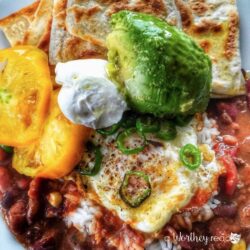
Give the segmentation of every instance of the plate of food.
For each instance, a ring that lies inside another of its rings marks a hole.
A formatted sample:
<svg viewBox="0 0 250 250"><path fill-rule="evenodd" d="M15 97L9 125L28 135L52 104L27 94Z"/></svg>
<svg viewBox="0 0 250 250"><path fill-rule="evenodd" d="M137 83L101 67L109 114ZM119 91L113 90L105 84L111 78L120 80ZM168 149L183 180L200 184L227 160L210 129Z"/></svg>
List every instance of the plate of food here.
<svg viewBox="0 0 250 250"><path fill-rule="evenodd" d="M182 250L245 250L250 249L250 91L249 59L250 51L250 5L248 1L222 0L158 0L112 1L60 0L18 1L18 4L3 0L0 4L0 104L0 249L59 250Z"/></svg>

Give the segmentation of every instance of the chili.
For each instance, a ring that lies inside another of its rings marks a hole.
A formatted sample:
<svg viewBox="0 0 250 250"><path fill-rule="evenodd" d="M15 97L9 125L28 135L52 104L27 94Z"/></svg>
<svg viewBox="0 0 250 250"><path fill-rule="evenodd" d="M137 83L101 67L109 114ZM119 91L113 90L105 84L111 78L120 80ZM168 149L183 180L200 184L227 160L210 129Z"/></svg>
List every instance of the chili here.
<svg viewBox="0 0 250 250"><path fill-rule="evenodd" d="M138 131L144 133L148 133L157 132L160 128L160 124L159 120L156 120L152 118L154 117L147 116L143 116L138 118L137 117L136 123L136 127Z"/></svg>
<svg viewBox="0 0 250 250"><path fill-rule="evenodd" d="M175 139L175 138L177 135L177 131L175 126L173 122L169 121L165 121L167 120L160 122L160 129L156 134L157 137L163 140L165 140L167 141Z"/></svg>
<svg viewBox="0 0 250 250"><path fill-rule="evenodd" d="M199 149L193 145L191 144L187 144L181 148L180 153L180 158L183 164L188 168L192 170L193 170L199 167L201 163L201 153Z"/></svg>
<svg viewBox="0 0 250 250"><path fill-rule="evenodd" d="M137 128L128 128L130 129L126 129L120 133L117 137L117 146L119 150L123 153L128 155L131 154L136 154L144 150L145 147L147 143L145 136L143 133L138 133L136 129ZM130 148L126 147L125 143L127 139L133 135L133 134L137 134L143 141L141 146L134 148Z"/></svg>
<svg viewBox="0 0 250 250"><path fill-rule="evenodd" d="M144 172L140 171L128 171L125 175L121 186L119 191L121 198L125 203L131 207L135 208L141 205L143 201L144 201L150 196L151 192L151 186L149 178Z"/></svg>
<svg viewBox="0 0 250 250"><path fill-rule="evenodd" d="M92 144L90 146L94 152L95 156L95 159L94 166L92 167L88 164L84 166L80 163L78 167L78 170L81 175L93 176L97 175L100 170L103 157L101 150L99 146L96 146Z"/></svg>

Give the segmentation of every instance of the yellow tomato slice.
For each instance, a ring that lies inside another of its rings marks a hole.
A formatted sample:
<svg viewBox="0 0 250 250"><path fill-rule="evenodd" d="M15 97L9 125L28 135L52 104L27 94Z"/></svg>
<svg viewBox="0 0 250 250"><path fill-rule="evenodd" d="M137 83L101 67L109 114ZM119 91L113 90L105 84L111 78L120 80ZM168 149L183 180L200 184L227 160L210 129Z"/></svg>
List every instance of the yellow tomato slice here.
<svg viewBox="0 0 250 250"><path fill-rule="evenodd" d="M60 110L57 101L58 90L53 93L50 106L49 114L46 120L43 132L40 139L36 142L28 146L14 149L13 166L19 173L33 177L36 176L47 178L59 178L68 174L76 165L80 160L84 147L84 143L88 138L90 133L90 129L83 126L74 124L67 120Z"/></svg>
<svg viewBox="0 0 250 250"><path fill-rule="evenodd" d="M47 112L52 89L52 84L51 82L47 56L44 52L32 46L17 46L17 47L0 50L0 111L0 144L12 146L24 146L36 140L40 135Z"/></svg>

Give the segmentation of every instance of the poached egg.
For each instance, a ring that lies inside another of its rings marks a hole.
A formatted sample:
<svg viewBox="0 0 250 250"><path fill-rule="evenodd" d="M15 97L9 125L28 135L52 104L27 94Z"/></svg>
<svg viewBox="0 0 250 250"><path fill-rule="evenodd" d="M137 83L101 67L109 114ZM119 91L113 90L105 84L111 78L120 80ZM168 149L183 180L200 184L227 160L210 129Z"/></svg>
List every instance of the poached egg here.
<svg viewBox="0 0 250 250"><path fill-rule="evenodd" d="M85 60L77 60L64 63L58 63L55 70L56 74L56 82L62 86L62 87L58 96L58 103L61 110L66 117L72 122L76 124L80 124L94 129L98 129L108 127L120 121L123 113L128 108L123 97L118 91L114 83L109 80L105 69L107 61L99 59L87 59Z"/></svg>

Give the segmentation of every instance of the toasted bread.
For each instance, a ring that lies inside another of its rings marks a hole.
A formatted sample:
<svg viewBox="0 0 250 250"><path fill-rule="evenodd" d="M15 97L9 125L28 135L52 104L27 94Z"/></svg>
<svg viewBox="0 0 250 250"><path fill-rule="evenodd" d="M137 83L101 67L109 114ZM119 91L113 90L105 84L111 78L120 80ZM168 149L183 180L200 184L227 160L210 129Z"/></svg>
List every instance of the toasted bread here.
<svg viewBox="0 0 250 250"><path fill-rule="evenodd" d="M6 37L12 46L14 46L18 44L22 44L23 39L25 34L34 18L34 15L40 2L41 1L37 1L27 7L24 8L19 11L12 14L0 20L0 27L3 31Z"/></svg>

